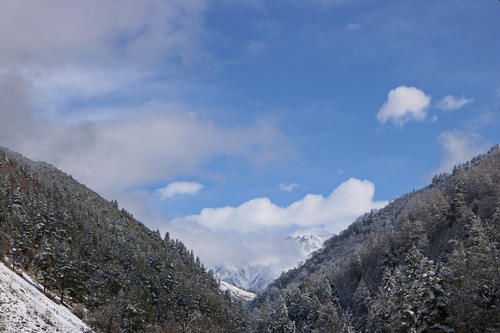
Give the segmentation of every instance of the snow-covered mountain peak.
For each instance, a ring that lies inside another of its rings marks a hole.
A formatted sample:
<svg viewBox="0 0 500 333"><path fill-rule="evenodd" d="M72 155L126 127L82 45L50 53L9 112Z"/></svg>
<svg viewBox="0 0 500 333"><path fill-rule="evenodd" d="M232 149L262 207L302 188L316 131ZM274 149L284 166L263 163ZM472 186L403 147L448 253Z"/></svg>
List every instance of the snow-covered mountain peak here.
<svg viewBox="0 0 500 333"><path fill-rule="evenodd" d="M269 265L244 265L240 266L230 265L222 265L215 268L215 273L217 278L230 284L242 289L254 292L257 292L262 290L277 277L281 274L281 270Z"/></svg>
<svg viewBox="0 0 500 333"><path fill-rule="evenodd" d="M301 247L306 257L315 251L323 247L323 242L332 236L330 235L315 235L311 234L309 235L291 236L287 236L286 239L297 242Z"/></svg>
<svg viewBox="0 0 500 333"><path fill-rule="evenodd" d="M260 265L256 264L252 265L247 264L239 266L227 264L217 266L214 270L217 278L232 285L242 289L254 292L259 292L263 290L273 281L280 276L283 271L293 267L286 267L275 265ZM306 259L313 252L323 247L323 242L331 236L328 235L302 235L298 236L288 236L284 239L295 243L301 249L302 255L296 258L296 263Z"/></svg>

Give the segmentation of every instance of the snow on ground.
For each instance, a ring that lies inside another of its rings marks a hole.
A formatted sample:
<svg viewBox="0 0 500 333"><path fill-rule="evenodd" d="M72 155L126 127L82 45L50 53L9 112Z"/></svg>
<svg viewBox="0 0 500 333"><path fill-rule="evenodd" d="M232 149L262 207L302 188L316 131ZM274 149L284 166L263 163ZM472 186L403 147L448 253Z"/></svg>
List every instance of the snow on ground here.
<svg viewBox="0 0 500 333"><path fill-rule="evenodd" d="M245 301L252 301L256 296L256 294L244 290L237 287L226 282L221 280L220 283L220 288L224 293L227 289L234 298Z"/></svg>
<svg viewBox="0 0 500 333"><path fill-rule="evenodd" d="M66 333L91 332L90 328L86 325L67 308L54 302L47 297L34 286L12 271L0 262L0 332L16 333L25 332L62 332Z"/></svg>

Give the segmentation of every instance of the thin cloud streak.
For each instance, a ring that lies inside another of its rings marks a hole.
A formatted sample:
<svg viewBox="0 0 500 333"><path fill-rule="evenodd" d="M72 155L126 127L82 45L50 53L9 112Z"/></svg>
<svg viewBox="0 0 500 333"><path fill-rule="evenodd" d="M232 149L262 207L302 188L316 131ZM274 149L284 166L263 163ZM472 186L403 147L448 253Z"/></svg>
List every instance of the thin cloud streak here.
<svg viewBox="0 0 500 333"><path fill-rule="evenodd" d="M165 200L179 195L193 195L197 193L203 189L205 185L195 182L183 182L179 181L170 183L164 187L158 189L154 192L159 196L161 200Z"/></svg>
<svg viewBox="0 0 500 333"><path fill-rule="evenodd" d="M464 97L460 98L456 98L453 96L449 95L447 96L446 96L437 103L436 106L438 108L445 111L452 111L457 110L470 103L474 101L474 99L472 98L466 98Z"/></svg>

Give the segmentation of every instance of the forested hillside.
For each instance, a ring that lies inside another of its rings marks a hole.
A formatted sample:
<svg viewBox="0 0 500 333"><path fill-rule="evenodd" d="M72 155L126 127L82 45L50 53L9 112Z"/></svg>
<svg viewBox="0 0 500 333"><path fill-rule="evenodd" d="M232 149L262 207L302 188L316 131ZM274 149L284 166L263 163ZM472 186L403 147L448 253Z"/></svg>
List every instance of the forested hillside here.
<svg viewBox="0 0 500 333"><path fill-rule="evenodd" d="M344 232L326 241L324 248L318 251L301 266L284 274L254 301L252 313L255 328L259 331L290 332L349 332L356 331L379 332L500 332L500 150L498 144L490 152L454 169L453 174L436 176L430 185L423 189L400 197L381 210L369 213L359 218Z"/></svg>
<svg viewBox="0 0 500 333"><path fill-rule="evenodd" d="M452 175L437 175L429 186L396 199L383 209L361 216L348 229L326 241L324 248L316 252L301 266L285 273L251 304L249 326L242 305L221 292L212 272L207 272L197 257L179 241L149 230L114 202L109 202L48 164L33 162L5 149L0 149L0 258L16 270L28 272L44 287L47 294L68 305L95 330L106 332L175 332L179 331L198 332L238 331L281 332L500 332L500 149L497 145L490 152L454 169Z"/></svg>
<svg viewBox="0 0 500 333"><path fill-rule="evenodd" d="M149 230L114 202L109 202L63 173L46 163L36 163L6 149L0 148L0 258L17 270L23 270L34 276L47 292L57 296L60 302L71 305L88 324L99 331L110 332L165 332L172 331L210 332L246 330L240 305L232 302L230 296L221 293L212 272L207 272L199 260L179 241Z"/></svg>

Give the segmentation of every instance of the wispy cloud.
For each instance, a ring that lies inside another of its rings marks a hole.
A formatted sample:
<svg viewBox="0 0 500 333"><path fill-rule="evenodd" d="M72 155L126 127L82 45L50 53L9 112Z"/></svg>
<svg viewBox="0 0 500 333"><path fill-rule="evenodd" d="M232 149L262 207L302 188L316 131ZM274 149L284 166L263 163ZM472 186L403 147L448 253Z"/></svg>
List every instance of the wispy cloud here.
<svg viewBox="0 0 500 333"><path fill-rule="evenodd" d="M108 1L90 0L72 3L61 0L56 0L45 3L33 2L28 6L20 1L6 1L3 5L0 14L0 47L1 51L0 58L4 64L32 64L57 65L63 62L87 62L95 57L111 64L125 60L139 59L142 61L157 60L166 56L179 56L184 62L196 56L196 49L201 40L202 31L200 27L202 23L201 14L206 8L205 0L184 1L178 0L156 1L152 0L136 1Z"/></svg>
<svg viewBox="0 0 500 333"><path fill-rule="evenodd" d="M246 47L249 54L253 56L257 56L262 54L266 49L267 48L267 44L265 42L261 41L251 41L247 43Z"/></svg>
<svg viewBox="0 0 500 333"><path fill-rule="evenodd" d="M446 131L439 135L438 140L442 147L443 155L441 165L432 173L433 175L446 172L451 172L455 165L466 162L476 155L483 153L488 150L488 145L484 143L480 135L474 132L452 131Z"/></svg>
<svg viewBox="0 0 500 333"><path fill-rule="evenodd" d="M347 23L346 29L350 31L354 31L361 30L362 28L360 24L354 23L349 23L348 25Z"/></svg>
<svg viewBox="0 0 500 333"><path fill-rule="evenodd" d="M379 110L376 117L379 122L383 124L390 121L395 125L399 127L403 127L405 123L411 120L421 121L425 119L427 115L426 110L430 104L431 98L422 91L414 87L401 86L391 90L388 94L388 97L385 103Z"/></svg>
<svg viewBox="0 0 500 333"><path fill-rule="evenodd" d="M178 195L192 195L197 193L204 188L204 185L196 182L184 182L178 181L180 182L174 182L170 183L164 187L158 189L154 192L159 195L162 200L168 199Z"/></svg>
<svg viewBox="0 0 500 333"><path fill-rule="evenodd" d="M21 75L5 74L0 76L1 97L0 102L0 144L20 152L34 159L47 161L72 174L74 177L104 194L112 187L125 187L145 183L156 182L171 178L184 176L197 171L215 156L238 156L257 163L268 163L286 157L289 147L283 134L274 124L262 121L235 129L221 126L208 119L202 119L192 110L178 104L146 103L138 106L107 109L100 109L100 116L106 119L102 121L81 119L75 122L55 120L35 110L31 85Z"/></svg>
<svg viewBox="0 0 500 333"><path fill-rule="evenodd" d="M474 98L466 98L464 97L460 98L456 98L450 95L446 96L438 102L437 101L436 107L442 110L447 111L451 111L456 110L461 108L467 104L473 102Z"/></svg>
<svg viewBox="0 0 500 333"><path fill-rule="evenodd" d="M291 183L289 184L285 183L281 183L279 186L279 189L286 192L291 192L298 188L299 188L299 184L295 183Z"/></svg>

